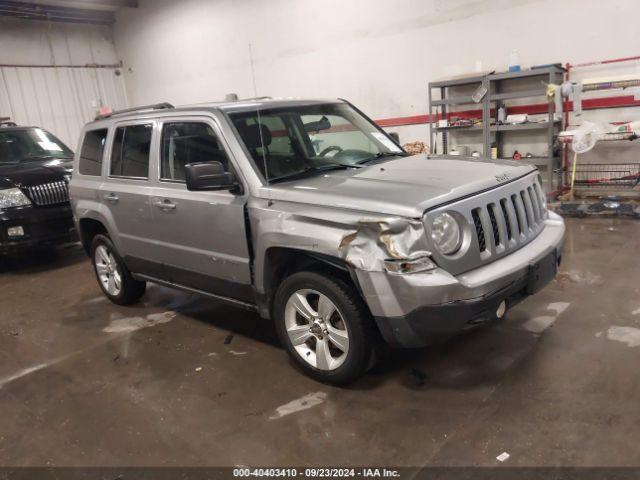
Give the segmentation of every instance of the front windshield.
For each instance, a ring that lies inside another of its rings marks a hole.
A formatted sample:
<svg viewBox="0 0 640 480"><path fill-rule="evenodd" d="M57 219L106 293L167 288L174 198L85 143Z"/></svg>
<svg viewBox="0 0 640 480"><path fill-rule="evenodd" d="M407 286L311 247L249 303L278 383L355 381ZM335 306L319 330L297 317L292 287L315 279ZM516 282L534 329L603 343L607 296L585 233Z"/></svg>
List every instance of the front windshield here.
<svg viewBox="0 0 640 480"><path fill-rule="evenodd" d="M267 109L256 111L230 113L230 117L251 156L256 167L270 183L296 178L302 174L321 172L333 168L357 167L367 162L382 158L404 155L403 150L369 121L345 103L334 103Z"/></svg>
<svg viewBox="0 0 640 480"><path fill-rule="evenodd" d="M0 129L0 164L13 164L43 159L51 159L72 158L73 154L71 150L53 135L39 128L27 128L29 129L7 130Z"/></svg>

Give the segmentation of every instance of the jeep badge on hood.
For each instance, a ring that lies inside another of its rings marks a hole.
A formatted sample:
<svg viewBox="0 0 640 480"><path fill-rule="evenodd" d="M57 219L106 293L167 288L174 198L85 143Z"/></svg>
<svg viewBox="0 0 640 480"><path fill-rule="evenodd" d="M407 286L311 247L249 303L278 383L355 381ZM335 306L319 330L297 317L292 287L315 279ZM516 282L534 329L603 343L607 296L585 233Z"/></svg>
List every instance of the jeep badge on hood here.
<svg viewBox="0 0 640 480"><path fill-rule="evenodd" d="M500 183L504 182L510 179L511 176L510 173L506 172L498 175L494 175L499 184Z"/></svg>

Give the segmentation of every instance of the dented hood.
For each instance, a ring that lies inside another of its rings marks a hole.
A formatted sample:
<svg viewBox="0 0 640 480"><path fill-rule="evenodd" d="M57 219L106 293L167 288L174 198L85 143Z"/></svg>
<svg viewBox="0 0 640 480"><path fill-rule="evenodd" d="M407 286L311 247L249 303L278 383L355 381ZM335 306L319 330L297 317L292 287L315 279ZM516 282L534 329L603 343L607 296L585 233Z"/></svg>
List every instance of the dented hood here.
<svg viewBox="0 0 640 480"><path fill-rule="evenodd" d="M493 161L484 159L459 157L451 158L414 155L356 169L330 171L314 177L277 184L265 188L260 195L273 200L281 200L414 218L421 217L426 209L501 185L534 171L536 167L516 161Z"/></svg>

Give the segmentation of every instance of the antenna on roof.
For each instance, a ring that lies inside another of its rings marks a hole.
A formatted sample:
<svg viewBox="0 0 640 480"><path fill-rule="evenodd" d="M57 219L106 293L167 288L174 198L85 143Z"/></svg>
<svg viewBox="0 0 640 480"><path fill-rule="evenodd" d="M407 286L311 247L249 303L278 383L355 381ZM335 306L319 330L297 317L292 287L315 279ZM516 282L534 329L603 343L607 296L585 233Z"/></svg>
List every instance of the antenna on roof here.
<svg viewBox="0 0 640 480"><path fill-rule="evenodd" d="M260 113L260 105L258 104L256 108L257 114L257 126L259 134L261 146L263 163L264 172L267 185L269 185L269 178L267 166L266 153L266 149L264 143ZM252 44L249 42L249 55L253 86L254 93L254 97L258 98L254 65L252 48Z"/></svg>

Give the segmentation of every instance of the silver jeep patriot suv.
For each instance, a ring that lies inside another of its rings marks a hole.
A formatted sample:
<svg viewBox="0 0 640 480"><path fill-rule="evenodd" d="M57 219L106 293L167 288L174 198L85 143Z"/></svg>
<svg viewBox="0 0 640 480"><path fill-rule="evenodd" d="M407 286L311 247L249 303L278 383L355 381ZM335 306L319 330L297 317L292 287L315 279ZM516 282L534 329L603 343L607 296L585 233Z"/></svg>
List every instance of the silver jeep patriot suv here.
<svg viewBox="0 0 640 480"><path fill-rule="evenodd" d="M99 285L109 299L118 304L132 303L142 296L149 281L227 301L273 320L283 345L302 370L318 380L336 384L350 383L373 365L382 340L397 347L419 347L502 317L508 309L552 280L559 264L565 229L561 218L548 210L537 168L521 162L407 155L394 139L347 101L251 100L175 108L167 103L103 115L85 126L75 159L70 189L76 227L94 266Z"/></svg>

